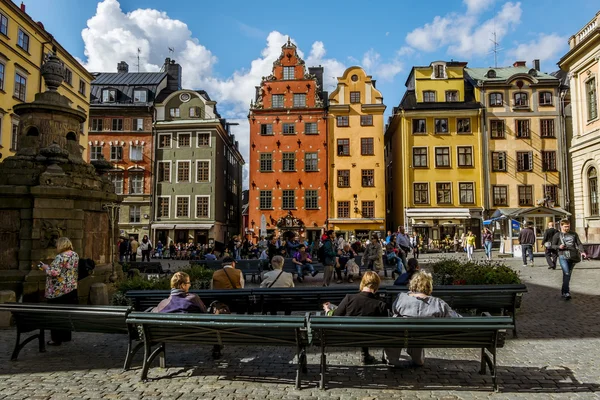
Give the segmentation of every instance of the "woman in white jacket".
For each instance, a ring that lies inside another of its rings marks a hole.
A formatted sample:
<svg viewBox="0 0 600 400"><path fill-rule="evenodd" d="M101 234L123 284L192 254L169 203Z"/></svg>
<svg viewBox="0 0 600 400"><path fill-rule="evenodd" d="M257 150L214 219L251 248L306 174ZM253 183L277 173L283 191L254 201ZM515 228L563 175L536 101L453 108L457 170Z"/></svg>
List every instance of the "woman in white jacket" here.
<svg viewBox="0 0 600 400"><path fill-rule="evenodd" d="M140 243L139 248L141 249L142 257L142 262L146 261L150 262L150 252L152 249L152 245L147 235L145 235Z"/></svg>

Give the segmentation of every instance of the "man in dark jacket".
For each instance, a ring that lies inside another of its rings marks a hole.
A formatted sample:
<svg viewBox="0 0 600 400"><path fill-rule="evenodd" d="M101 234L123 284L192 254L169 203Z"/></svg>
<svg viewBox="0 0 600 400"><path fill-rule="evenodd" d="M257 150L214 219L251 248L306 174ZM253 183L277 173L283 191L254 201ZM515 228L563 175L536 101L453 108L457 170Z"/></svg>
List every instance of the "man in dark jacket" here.
<svg viewBox="0 0 600 400"><path fill-rule="evenodd" d="M551 247L554 235L558 232L554 227L554 222L549 222L548 227L545 231L543 237L543 243L545 247L545 257L548 264L548 269L556 269L556 265L558 254L556 250Z"/></svg>
<svg viewBox="0 0 600 400"><path fill-rule="evenodd" d="M330 230L326 232L327 238L323 242L324 250L324 271L323 286L329 286L330 283L333 276L335 266L337 262L337 254L333 242L335 238L334 231Z"/></svg>
<svg viewBox="0 0 600 400"><path fill-rule="evenodd" d="M119 259L120 263L126 262L127 261L127 257L130 251L130 241L125 238L121 238L121 240L119 244Z"/></svg>
<svg viewBox="0 0 600 400"><path fill-rule="evenodd" d="M573 259L577 252L582 259L587 258L582 243L579 238L577 233L570 231L570 220L563 219L560 223L561 232L556 232L552 240L552 248L558 251L559 257L558 256L559 263L563 272L562 297L566 300L571 300L570 289L570 281L574 267L578 261Z"/></svg>
<svg viewBox="0 0 600 400"><path fill-rule="evenodd" d="M527 257L528 253L531 261L531 266L534 266L533 245L535 244L536 236L533 226L533 222L527 222L526 227L522 229L519 235L518 239L522 249L523 266L527 267Z"/></svg>

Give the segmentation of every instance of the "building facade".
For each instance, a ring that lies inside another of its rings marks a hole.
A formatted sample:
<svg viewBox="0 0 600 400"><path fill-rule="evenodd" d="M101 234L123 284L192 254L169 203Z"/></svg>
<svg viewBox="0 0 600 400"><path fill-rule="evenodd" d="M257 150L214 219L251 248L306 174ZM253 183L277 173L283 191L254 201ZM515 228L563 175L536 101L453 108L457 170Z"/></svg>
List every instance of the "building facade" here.
<svg viewBox="0 0 600 400"><path fill-rule="evenodd" d="M338 78L337 87L329 97L328 137L329 165L329 211L328 226L339 234L343 234L347 240L352 238L365 239L370 237L372 233L385 234L385 174L383 132L385 106L382 95L375 87L376 82L361 67L351 67L344 72L343 76Z"/></svg>
<svg viewBox="0 0 600 400"><path fill-rule="evenodd" d="M91 102L89 124L88 161L96 160L102 157L112 163L114 167L109 176L115 186L115 192L120 196L122 201L119 213L119 224L120 234L127 237L133 236L139 239L146 235L150 235L150 225L152 210L154 144L153 140L154 112L153 104L157 95L167 87L168 79L167 72L130 72L127 63L119 62L116 73L97 73L91 87Z"/></svg>
<svg viewBox="0 0 600 400"><path fill-rule="evenodd" d="M388 229L393 230L401 224L418 233L425 244L431 244L434 248L442 246L441 240L471 231L478 236L481 230L484 193L483 178L483 148L481 132L481 105L476 101L473 88L465 79L464 71L467 64L462 62L448 62L438 61L426 66L414 66L406 82L407 90L398 107L394 108L385 133L386 199L388 214Z"/></svg>
<svg viewBox="0 0 600 400"><path fill-rule="evenodd" d="M88 116L89 110L89 98L90 82L94 77L46 31L42 23L34 21L27 13L24 5L18 6L11 0L0 0L0 155L4 158L15 153L18 148L18 130L19 118L12 110L15 105L33 101L35 94L45 91L46 87L40 75L40 68L49 53L54 52L65 66L66 73L65 80L58 89L59 93L69 99L73 108L83 112ZM87 124L83 123L80 128L79 136L81 145L87 149Z"/></svg>
<svg viewBox="0 0 600 400"><path fill-rule="evenodd" d="M215 101L204 91L167 88L158 97L156 103L155 144L156 148L155 167L156 182L154 198L154 218L151 225L154 240L167 244L172 240L178 243L194 243L212 245L216 242L226 243L232 236L241 233L242 203L242 169L244 162L238 148L238 143L230 132L229 125L218 113Z"/></svg>
<svg viewBox="0 0 600 400"><path fill-rule="evenodd" d="M304 62L298 55L296 46L289 41L282 48L281 56L274 62L272 75L264 78L257 89L255 101L251 104L249 116L250 128L250 160L249 229L256 239L261 232L267 234L276 232L303 235L309 242L315 239L326 225L328 204L327 191L328 187L327 122L326 108L327 93L323 91L323 67L306 68Z"/></svg>
<svg viewBox="0 0 600 400"><path fill-rule="evenodd" d="M600 169L600 119L598 113L598 95L600 88L600 11L574 35L569 40L569 51L561 58L559 65L562 70L568 73L572 112L573 137L571 142L570 153L572 164L571 177L573 184L573 194L574 222L577 231L584 240L592 242L600 242L600 217L598 183L598 176Z"/></svg>

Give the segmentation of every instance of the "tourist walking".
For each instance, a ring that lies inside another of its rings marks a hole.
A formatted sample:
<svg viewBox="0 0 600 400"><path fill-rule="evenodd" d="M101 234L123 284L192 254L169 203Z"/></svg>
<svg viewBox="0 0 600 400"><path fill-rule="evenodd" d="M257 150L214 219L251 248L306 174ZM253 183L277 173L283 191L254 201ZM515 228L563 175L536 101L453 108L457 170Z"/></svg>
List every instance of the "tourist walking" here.
<svg viewBox="0 0 600 400"><path fill-rule="evenodd" d="M483 232L482 237L482 241L486 256L487 261L492 259L492 253L493 235L491 231L486 227Z"/></svg>
<svg viewBox="0 0 600 400"><path fill-rule="evenodd" d="M566 300L571 300L572 297L570 293L570 282L574 267L577 263L586 258L586 254L584 250L583 245L577 233L570 230L570 221L565 219L560 222L561 231L554 234L552 241L552 248L558 251L558 257L559 263L563 272L562 297Z"/></svg>
<svg viewBox="0 0 600 400"><path fill-rule="evenodd" d="M398 233L396 239L396 241L400 250L398 254L402 261L403 268L403 272L405 272L407 267L407 256L410 252L411 248L410 238L408 236L405 232L404 226L398 226Z"/></svg>
<svg viewBox="0 0 600 400"><path fill-rule="evenodd" d="M143 263L145 259L148 262L150 262L150 252L152 249L152 244L149 240L148 236L144 235L142 240L139 246L141 250L142 256L142 261Z"/></svg>
<svg viewBox="0 0 600 400"><path fill-rule="evenodd" d="M523 266L527 268L528 262L527 263L528 254L533 268L534 264L533 245L534 245L536 238L535 232L533 228L533 223L530 221L527 223L525 228L521 229L518 239L522 249Z"/></svg>
<svg viewBox="0 0 600 400"><path fill-rule="evenodd" d="M471 261L473 260L473 254L475 246L476 238L471 231L468 231L468 232L465 238L466 242L466 251L468 260Z"/></svg>
<svg viewBox="0 0 600 400"><path fill-rule="evenodd" d="M334 272L334 268L338 261L337 259L337 255L333 241L335 240L335 235L333 230L329 230L326 234L327 238L322 242L323 250L324 261L323 259L324 269L323 286L329 286L331 282Z"/></svg>
<svg viewBox="0 0 600 400"><path fill-rule="evenodd" d="M552 248L552 241L555 235L558 231L554 227L554 222L549 222L547 228L544 233L543 238L543 242L545 249L545 257L548 265L548 269L556 269L556 265L558 256L558 252Z"/></svg>
<svg viewBox="0 0 600 400"><path fill-rule="evenodd" d="M412 236L410 237L410 241L413 252L413 258L418 259L419 255L420 239L417 233L413 232Z"/></svg>
<svg viewBox="0 0 600 400"><path fill-rule="evenodd" d="M231 257L225 257L223 260L223 267L213 273L213 276L211 282L211 289L239 289L244 288L244 277L241 271L235 268L236 261Z"/></svg>
<svg viewBox="0 0 600 400"><path fill-rule="evenodd" d="M131 237L130 238L130 261L132 262L136 262L137 252L138 246L139 248L139 243L133 236Z"/></svg>
<svg viewBox="0 0 600 400"><path fill-rule="evenodd" d="M120 263L122 263L126 262L130 251L130 241L123 237L119 245L119 259Z"/></svg>

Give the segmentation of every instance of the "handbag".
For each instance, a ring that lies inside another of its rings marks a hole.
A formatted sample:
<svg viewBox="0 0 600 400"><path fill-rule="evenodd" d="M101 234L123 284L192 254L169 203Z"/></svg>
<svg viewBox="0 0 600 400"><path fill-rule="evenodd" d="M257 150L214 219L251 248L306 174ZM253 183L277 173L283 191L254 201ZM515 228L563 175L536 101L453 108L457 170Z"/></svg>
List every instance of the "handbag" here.
<svg viewBox="0 0 600 400"><path fill-rule="evenodd" d="M353 259L349 259L346 265L347 273L350 275L358 275L360 271L358 264Z"/></svg>
<svg viewBox="0 0 600 400"><path fill-rule="evenodd" d="M578 251L580 250L576 248L574 249L567 249L563 250L563 257L566 258L569 262L573 263L577 263L581 262L581 253ZM562 244L566 246L566 244L564 240L564 235L561 233L560 237Z"/></svg>

